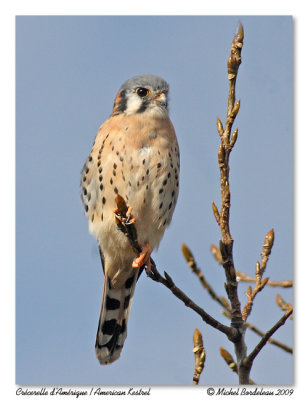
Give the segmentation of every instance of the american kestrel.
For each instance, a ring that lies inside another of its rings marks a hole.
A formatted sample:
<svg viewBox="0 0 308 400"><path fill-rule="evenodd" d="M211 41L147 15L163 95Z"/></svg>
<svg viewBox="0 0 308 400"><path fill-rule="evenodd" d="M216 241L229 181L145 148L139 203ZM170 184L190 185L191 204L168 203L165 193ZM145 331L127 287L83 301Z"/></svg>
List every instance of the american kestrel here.
<svg viewBox="0 0 308 400"><path fill-rule="evenodd" d="M162 78L148 74L134 77L126 81L120 88L116 96L111 116L101 125L96 136L92 150L82 170L81 181L82 198L86 215L89 220L89 231L94 235L98 242L105 279L104 280L103 296L95 346L96 356L101 364L107 364L119 359L127 333L127 324L136 283L143 265L149 265L152 249L158 248L165 230L170 223L178 196L180 160L178 144L174 128L168 114L168 96L169 86ZM118 229L115 220L115 199L119 193L132 209L133 219L138 235L138 241L142 248L141 254L137 258L126 236Z"/></svg>

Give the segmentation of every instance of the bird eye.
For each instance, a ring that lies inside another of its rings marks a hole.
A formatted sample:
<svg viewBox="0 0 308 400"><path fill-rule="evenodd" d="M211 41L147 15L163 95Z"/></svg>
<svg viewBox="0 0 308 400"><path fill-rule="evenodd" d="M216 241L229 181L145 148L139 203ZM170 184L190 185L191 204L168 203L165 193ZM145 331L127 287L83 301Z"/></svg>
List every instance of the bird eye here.
<svg viewBox="0 0 308 400"><path fill-rule="evenodd" d="M150 92L150 90L146 88L145 88L140 87L136 89L136 92L139 97L143 97L147 96Z"/></svg>

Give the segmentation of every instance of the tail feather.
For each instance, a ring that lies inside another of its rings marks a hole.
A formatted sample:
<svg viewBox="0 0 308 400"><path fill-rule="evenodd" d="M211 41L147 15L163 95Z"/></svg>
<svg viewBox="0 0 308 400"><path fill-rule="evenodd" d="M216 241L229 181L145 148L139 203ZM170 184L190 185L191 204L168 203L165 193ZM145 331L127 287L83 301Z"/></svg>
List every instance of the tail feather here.
<svg viewBox="0 0 308 400"><path fill-rule="evenodd" d="M123 287L119 289L114 289L112 286L109 278L105 277L103 296L101 309L96 338L95 351L100 364L107 364L111 363L119 358L127 335L127 324L136 283L140 273L133 271L131 277L127 279Z"/></svg>

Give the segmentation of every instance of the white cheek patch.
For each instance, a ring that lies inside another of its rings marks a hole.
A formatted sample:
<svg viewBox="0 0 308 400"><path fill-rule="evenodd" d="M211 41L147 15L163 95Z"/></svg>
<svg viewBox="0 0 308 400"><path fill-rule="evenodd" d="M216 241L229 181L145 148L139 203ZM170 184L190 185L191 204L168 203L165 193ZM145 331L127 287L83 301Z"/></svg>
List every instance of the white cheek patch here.
<svg viewBox="0 0 308 400"><path fill-rule="evenodd" d="M128 96L127 101L126 114L133 114L137 112L140 108L142 104L142 99L139 97L135 95L131 96Z"/></svg>

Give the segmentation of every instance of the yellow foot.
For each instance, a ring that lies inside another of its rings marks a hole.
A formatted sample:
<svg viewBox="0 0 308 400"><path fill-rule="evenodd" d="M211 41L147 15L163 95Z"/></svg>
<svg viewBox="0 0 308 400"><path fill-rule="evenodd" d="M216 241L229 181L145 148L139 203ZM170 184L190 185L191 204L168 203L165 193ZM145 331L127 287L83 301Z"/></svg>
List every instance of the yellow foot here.
<svg viewBox="0 0 308 400"><path fill-rule="evenodd" d="M112 211L116 214L116 217L123 223L127 223L125 224L132 223L136 223L136 219L135 218L132 214L132 207L128 207L127 210L126 214L126 218L122 217L123 214L122 213L123 210L118 209L120 208L116 208Z"/></svg>
<svg viewBox="0 0 308 400"><path fill-rule="evenodd" d="M148 274L151 270L151 265L150 260L152 249L149 244L144 244L146 245L142 246L142 251L139 256L134 259L132 266L134 268L138 268L142 266L142 265L146 265L146 271Z"/></svg>

